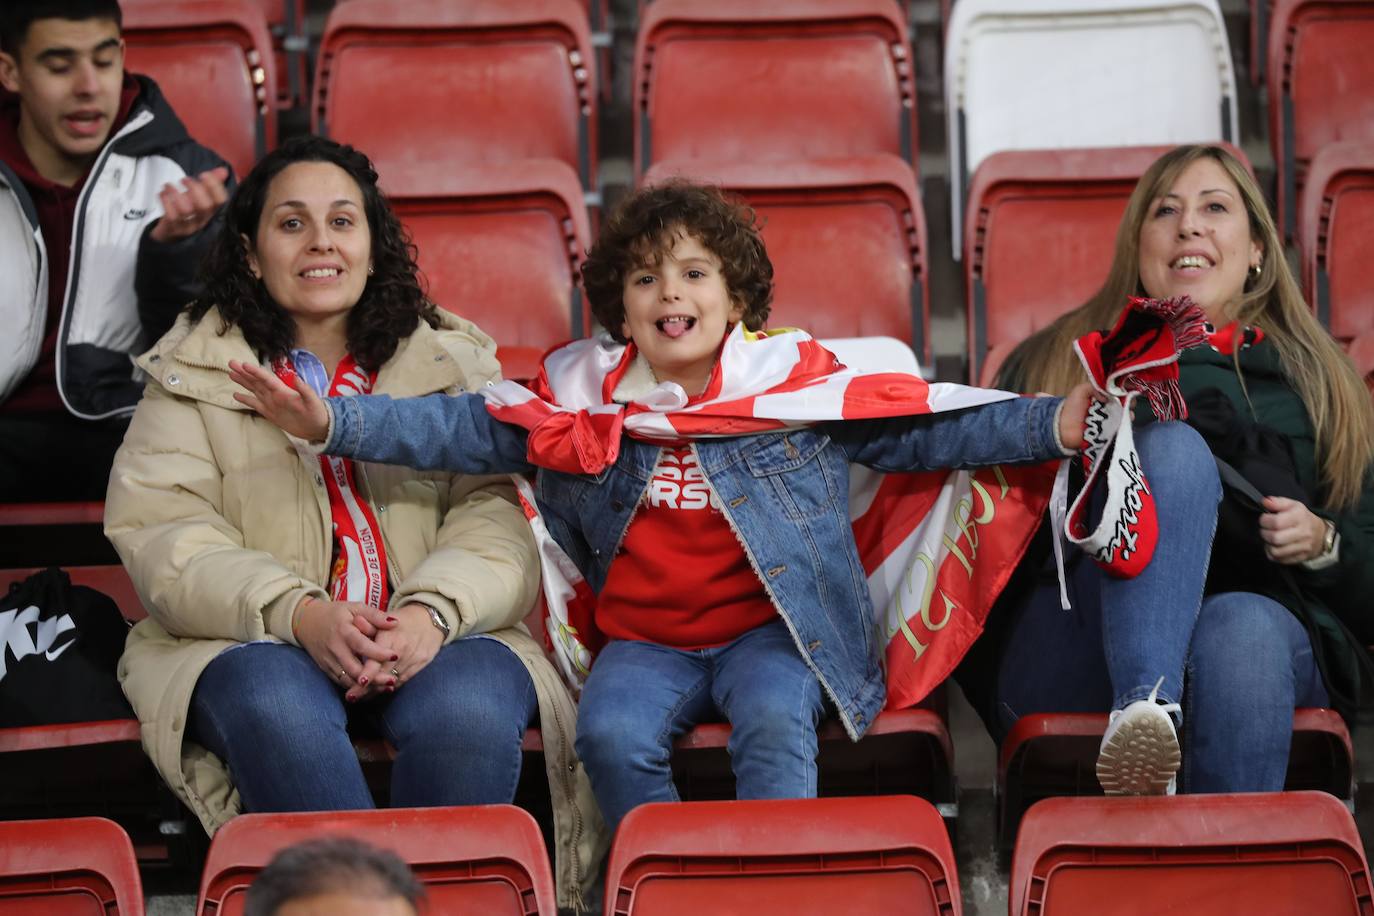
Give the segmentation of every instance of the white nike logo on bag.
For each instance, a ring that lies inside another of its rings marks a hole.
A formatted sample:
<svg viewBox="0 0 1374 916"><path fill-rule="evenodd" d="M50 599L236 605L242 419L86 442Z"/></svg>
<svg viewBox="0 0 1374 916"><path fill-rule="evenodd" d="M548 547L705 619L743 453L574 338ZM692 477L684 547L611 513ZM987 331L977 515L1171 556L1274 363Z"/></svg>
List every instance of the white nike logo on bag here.
<svg viewBox="0 0 1374 916"><path fill-rule="evenodd" d="M0 612L0 681L7 672L6 658L11 653L17 662L31 655L43 654L50 661L54 660L76 642L75 634L72 639L55 649L54 645L61 634L76 630L76 626L68 614L40 621L40 609L33 605L20 611L16 609ZM29 624L37 624L34 632L30 631Z"/></svg>

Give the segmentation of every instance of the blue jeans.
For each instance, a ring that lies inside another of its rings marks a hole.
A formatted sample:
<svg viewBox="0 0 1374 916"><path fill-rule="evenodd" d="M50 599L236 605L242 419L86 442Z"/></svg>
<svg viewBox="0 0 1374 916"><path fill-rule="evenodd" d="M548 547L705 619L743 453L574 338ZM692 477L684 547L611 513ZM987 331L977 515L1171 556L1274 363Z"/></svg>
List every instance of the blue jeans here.
<svg viewBox="0 0 1374 916"><path fill-rule="evenodd" d="M191 703L188 736L225 762L246 812L261 812L369 809L375 807L347 730L350 709L339 686L320 670L305 651L292 645L262 642L235 647L218 655L199 677ZM537 712L536 691L524 665L508 647L493 639L470 637L446 644L429 664L393 693L363 702L356 710L375 714L385 738L397 749L391 777L391 804L400 807L510 803L520 774L522 734Z"/></svg>
<svg viewBox="0 0 1374 916"><path fill-rule="evenodd" d="M1183 703L1183 792L1270 791L1283 788L1295 706L1327 702L1304 629L1286 609L1263 596L1237 593L1202 597L1221 487L1209 449L1195 431L1180 422L1136 429L1137 447L1156 502L1160 536L1154 559L1136 579L1115 579L1081 553L1069 572L1070 612L1060 609L1057 583L1045 580L1016 612L999 672L999 720L1004 734L1021 715L1037 712L1105 712L1145 697L1161 676L1160 701Z"/></svg>
<svg viewBox="0 0 1374 916"><path fill-rule="evenodd" d="M728 746L739 799L807 798L816 796L817 726L824 710L819 680L804 662L781 618L750 631L725 646L698 650L680 650L641 641L613 641L599 653L584 687L579 709L576 746L607 824L613 831L632 808L645 802L678 800L669 765L673 741L696 724L723 715L733 726Z"/></svg>

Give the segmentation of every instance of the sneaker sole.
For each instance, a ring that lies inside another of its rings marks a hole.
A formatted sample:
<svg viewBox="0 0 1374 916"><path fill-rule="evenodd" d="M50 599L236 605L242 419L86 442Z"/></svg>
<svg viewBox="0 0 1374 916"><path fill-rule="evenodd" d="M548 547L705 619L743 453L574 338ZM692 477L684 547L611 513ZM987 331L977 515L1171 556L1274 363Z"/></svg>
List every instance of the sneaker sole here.
<svg viewBox="0 0 1374 916"><path fill-rule="evenodd" d="M1096 777L1107 795L1165 795L1180 766L1181 754L1176 735L1166 720L1153 717L1139 717L1123 724L1101 750L1096 766Z"/></svg>

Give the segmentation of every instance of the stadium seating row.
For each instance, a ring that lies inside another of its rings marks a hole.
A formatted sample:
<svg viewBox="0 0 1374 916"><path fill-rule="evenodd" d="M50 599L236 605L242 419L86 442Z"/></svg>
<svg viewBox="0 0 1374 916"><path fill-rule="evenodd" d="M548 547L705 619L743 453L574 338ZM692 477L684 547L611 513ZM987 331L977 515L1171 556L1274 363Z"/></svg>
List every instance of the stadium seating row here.
<svg viewBox="0 0 1374 916"><path fill-rule="evenodd" d="M658 0L643 9L635 51L635 176L646 182L676 174L717 180L751 200L766 219L765 237L779 269L774 325L805 325L821 336L891 336L910 341L923 365L930 365L927 234L915 166L914 78L905 17L891 0L781 0L742 8L729 0ZM590 239L585 200L597 204L597 77L586 5L578 0L347 1L332 9L321 40L312 110L315 130L368 149L419 245L421 262L436 301L477 321L499 341L511 377L527 377L544 348L590 328L576 288L577 267ZM1163 143L1236 139L1235 85L1217 0L1171 0L1149 10L1111 0L962 0L950 16L946 63L955 256L965 258L970 381L986 381L1010 345L1084 298L1104 272L1120 200ZM1374 127L1374 71L1359 44L1374 35L1374 1L1284 0L1260 5L1271 20L1270 127L1280 174L1277 212L1303 250L1308 298L1366 371L1374 367L1368 272L1352 268L1374 243L1360 210ZM154 74L202 141L223 151L241 173L275 141L275 61L269 49L268 22L290 23L292 4L275 3L270 21L255 0L134 2L125 22L130 67ZM1163 74L1116 62L1157 59L1167 51L1171 64ZM1080 147L1148 146L1091 154ZM1300 199L1310 177L1320 185Z"/></svg>
<svg viewBox="0 0 1374 916"><path fill-rule="evenodd" d="M0 729L0 817L55 817L97 813L114 818L137 840L140 858L159 862L182 853L165 836L199 829L177 810L142 752L137 720ZM917 708L883 711L861 743L852 744L834 721L821 728L819 789L822 796L912 795L928 800L946 817L958 816L953 748L942 691ZM1002 745L995 788L998 801L998 836L1003 849L1010 849L1022 816L1033 803L1052 796L1100 794L1093 769L1106 721L1106 715L1054 714L1023 717ZM1353 796L1354 761L1351 737L1341 717L1330 709L1303 709L1296 714L1287 788L1321 791L1348 802ZM734 786L727 750L730 728L724 724L703 724L678 740L674 775L683 799L717 800L733 798ZM98 588L113 598L131 623L146 615L123 567L69 567L73 583ZM394 752L382 739L362 737L354 744L375 791L383 791ZM524 748L532 764L543 752L537 728L527 731ZM30 569L0 570L0 589L30 574ZM542 605L532 610L528 623L538 639L542 633ZM531 781L530 807L541 810L548 802ZM529 772L542 773L542 765L526 765Z"/></svg>
<svg viewBox="0 0 1374 916"><path fill-rule="evenodd" d="M1374 911L1367 864L1351 814L1321 792L1160 798L1054 799L1032 809L1013 856L1008 908L1011 916L1177 912L1369 914ZM605 885L605 916L666 916L723 911L794 916L842 912L958 915L963 909L950 839L936 809L910 795L865 798L649 804L630 812L614 838ZM199 916L241 914L251 881L280 850L305 840L339 835L365 839L404 858L425 888L431 913L555 914L553 876L539 827L529 814L511 805L383 811L240 815L216 833L203 870L196 911ZM0 901L6 912L143 914L141 884L131 841L112 820L86 819L0 823Z"/></svg>

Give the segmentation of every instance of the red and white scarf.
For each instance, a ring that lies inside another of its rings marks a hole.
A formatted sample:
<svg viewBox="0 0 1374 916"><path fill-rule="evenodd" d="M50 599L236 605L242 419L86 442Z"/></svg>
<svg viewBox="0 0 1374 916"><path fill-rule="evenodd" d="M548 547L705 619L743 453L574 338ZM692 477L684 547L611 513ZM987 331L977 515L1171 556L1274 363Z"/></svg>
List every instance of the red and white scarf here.
<svg viewBox="0 0 1374 916"><path fill-rule="evenodd" d="M1081 460L1087 481L1068 506L1068 462L1064 462L1056 479L1051 504L1056 562L1060 570L1061 604L1069 608L1059 533L1088 554L1108 573L1125 579L1139 574L1151 560L1159 535L1154 501L1134 444L1132 418L1134 399L1144 394L1157 420L1185 419L1188 411L1178 386L1178 357L1180 351L1207 341L1203 312L1187 296L1162 301L1132 297L1111 331L1094 331L1076 340L1073 347L1092 385L1104 400L1092 402L1087 414ZM1103 491L1103 511L1097 526L1089 527L1089 508L1097 491Z"/></svg>
<svg viewBox="0 0 1374 916"><path fill-rule="evenodd" d="M349 459L321 454L318 459L328 495L335 549L335 556L329 579L329 589L332 600L362 603L381 609L388 599L387 563L384 543L376 517L368 503L358 495L354 462ZM351 353L341 361L323 396L351 396L370 393L376 378L359 366ZM274 364L275 373L288 385L292 385L295 371L284 359Z"/></svg>
<svg viewBox="0 0 1374 916"><path fill-rule="evenodd" d="M806 333L792 329L753 333L738 325L726 338L706 393L691 403L680 386L664 382L629 404L615 403L610 396L635 360L635 350L605 338L577 340L549 353L532 390L507 381L483 390L493 417L529 430L528 458L537 466L570 473L596 474L616 462L622 434L653 443L759 434L830 421L926 414L975 406L1015 397L1010 393L944 383L928 383L913 374L867 372L846 367ZM886 475L856 466L851 469L850 517L874 606L873 629L885 645L889 709L913 705L950 674L976 636L1044 514L1056 463L1038 465ZM595 597L575 566L552 539L539 516L528 480L516 479L542 558L550 640L561 669L574 688L581 684L602 641L594 626Z"/></svg>

